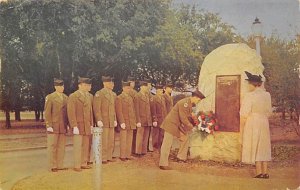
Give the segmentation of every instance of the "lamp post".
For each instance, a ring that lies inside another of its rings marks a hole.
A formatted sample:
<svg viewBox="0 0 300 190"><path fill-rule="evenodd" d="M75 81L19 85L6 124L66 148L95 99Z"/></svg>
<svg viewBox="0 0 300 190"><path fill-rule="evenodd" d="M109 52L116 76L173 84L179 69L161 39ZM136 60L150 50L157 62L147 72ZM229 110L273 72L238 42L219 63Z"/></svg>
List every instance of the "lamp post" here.
<svg viewBox="0 0 300 190"><path fill-rule="evenodd" d="M93 130L93 149L94 159L95 165L93 169L94 170L93 175L93 189L96 190L101 190L102 178L102 134L103 130L102 127L94 127Z"/></svg>
<svg viewBox="0 0 300 190"><path fill-rule="evenodd" d="M262 34L262 24L257 17L256 18L252 25L252 31L255 37L256 47L256 52L258 56L261 56L260 49L260 38Z"/></svg>

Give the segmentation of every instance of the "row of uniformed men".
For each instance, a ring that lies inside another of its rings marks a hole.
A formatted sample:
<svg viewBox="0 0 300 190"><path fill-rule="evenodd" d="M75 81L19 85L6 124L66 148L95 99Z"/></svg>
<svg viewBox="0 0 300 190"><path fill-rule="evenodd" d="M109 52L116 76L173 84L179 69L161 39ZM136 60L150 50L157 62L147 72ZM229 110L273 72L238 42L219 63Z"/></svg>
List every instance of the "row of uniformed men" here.
<svg viewBox="0 0 300 190"><path fill-rule="evenodd" d="M52 171L64 170L63 164L65 148L65 135L67 131L67 126L70 126L73 131L74 163L74 170L79 171L91 168L88 164L91 160L90 155L92 139L92 132L95 122L98 127L102 127L103 131L102 138L102 163L106 163L113 160L112 156L114 148L114 128L119 124L121 128L120 133L120 159L123 161L132 159L131 154L132 152L139 157L147 153L149 144L150 131L152 126L152 143L154 148L159 149L162 143L163 135L163 131L160 127L164 119L173 106L173 102L171 97L172 85L168 85L164 86L160 85L156 85L157 95L150 95L151 82L140 81L140 92L134 91L134 80L130 78L129 82L123 82L123 92L118 96L112 91L113 87L112 77L102 77L104 88L96 92L94 97L89 92L91 89L91 80L87 78L79 78L78 83L78 90L73 93L68 97L63 93L64 89L64 84L62 80L58 79L54 79L55 92L48 95L45 102L45 116L48 135L47 134L49 169ZM133 142L134 131L136 128L135 138L135 142Z"/></svg>

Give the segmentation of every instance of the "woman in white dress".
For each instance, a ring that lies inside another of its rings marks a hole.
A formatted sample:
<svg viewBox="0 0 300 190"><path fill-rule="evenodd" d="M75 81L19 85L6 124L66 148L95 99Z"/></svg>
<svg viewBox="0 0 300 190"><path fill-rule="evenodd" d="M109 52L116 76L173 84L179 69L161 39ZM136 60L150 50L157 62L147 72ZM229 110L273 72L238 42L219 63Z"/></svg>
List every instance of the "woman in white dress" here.
<svg viewBox="0 0 300 190"><path fill-rule="evenodd" d="M271 102L271 98L270 93L265 91L265 89L261 87L262 83L261 76L253 75L246 71L247 79L249 83L249 88L250 92L246 93L241 105L240 114L242 123L245 123L244 127L242 127L242 162L256 165L256 174L255 178L262 178L266 179L270 177L269 176L267 170L267 162L271 160L271 145L270 136L268 116L272 113Z"/></svg>

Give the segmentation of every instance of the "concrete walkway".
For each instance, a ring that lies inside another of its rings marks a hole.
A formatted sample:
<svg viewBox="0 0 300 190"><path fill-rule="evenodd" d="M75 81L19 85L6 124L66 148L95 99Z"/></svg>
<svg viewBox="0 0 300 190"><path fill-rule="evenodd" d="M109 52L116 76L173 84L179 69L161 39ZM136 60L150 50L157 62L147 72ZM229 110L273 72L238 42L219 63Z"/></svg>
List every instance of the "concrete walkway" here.
<svg viewBox="0 0 300 190"><path fill-rule="evenodd" d="M31 138L42 137L46 137L46 134L42 134L38 133L39 134L20 134L4 135L0 135L0 141L3 140L13 140L22 139Z"/></svg>

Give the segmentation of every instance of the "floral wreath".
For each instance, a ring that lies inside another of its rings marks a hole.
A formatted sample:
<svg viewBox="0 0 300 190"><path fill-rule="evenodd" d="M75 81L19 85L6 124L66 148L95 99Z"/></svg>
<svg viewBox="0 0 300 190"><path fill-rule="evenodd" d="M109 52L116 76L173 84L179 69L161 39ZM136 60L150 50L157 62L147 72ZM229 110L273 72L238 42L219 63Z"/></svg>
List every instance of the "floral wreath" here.
<svg viewBox="0 0 300 190"><path fill-rule="evenodd" d="M195 115L192 115L192 117L194 125L193 132L200 132L204 133L213 134L214 132L219 130L218 120L217 120L216 116L213 111L206 112L202 112L202 111Z"/></svg>

